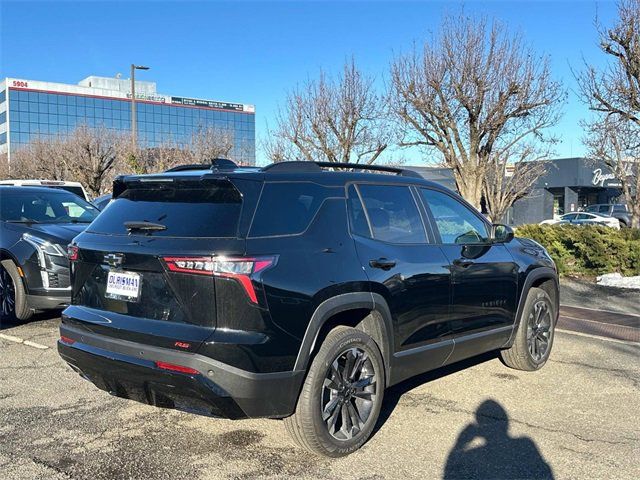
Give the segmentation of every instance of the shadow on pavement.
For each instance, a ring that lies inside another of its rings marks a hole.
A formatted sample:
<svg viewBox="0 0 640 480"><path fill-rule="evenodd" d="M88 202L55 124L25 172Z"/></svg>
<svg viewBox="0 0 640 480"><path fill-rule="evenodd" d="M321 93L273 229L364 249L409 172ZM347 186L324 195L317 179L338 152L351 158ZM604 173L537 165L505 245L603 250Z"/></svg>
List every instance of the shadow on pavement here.
<svg viewBox="0 0 640 480"><path fill-rule="evenodd" d="M7 330L16 327L33 323L55 319L59 318L61 314L62 310L52 310L34 314L29 320L22 321L14 318L6 319L0 319L0 331Z"/></svg>
<svg viewBox="0 0 640 480"><path fill-rule="evenodd" d="M476 420L465 427L459 436L453 449L449 454L443 474L445 480L462 479L554 479L553 471L541 455L534 441L528 437L511 437L508 432L509 418L505 409L497 401L487 400L481 404L475 412ZM490 352L414 377L387 390L378 421L373 433L374 436L389 418L403 395L419 386L465 369L498 358L498 352Z"/></svg>
<svg viewBox="0 0 640 480"><path fill-rule="evenodd" d="M455 446L449 454L444 471L443 479L503 479L507 478L528 479L554 479L551 468L541 455L534 441L528 437L511 437L508 432L509 418L504 408L497 401L487 400L482 403L475 412L476 420L465 427L458 437Z"/></svg>
<svg viewBox="0 0 640 480"><path fill-rule="evenodd" d="M402 396L406 393L424 384L480 364L498 357L498 352L490 352L468 359L413 377L386 390L378 421L371 435L375 435L378 431L390 417Z"/></svg>

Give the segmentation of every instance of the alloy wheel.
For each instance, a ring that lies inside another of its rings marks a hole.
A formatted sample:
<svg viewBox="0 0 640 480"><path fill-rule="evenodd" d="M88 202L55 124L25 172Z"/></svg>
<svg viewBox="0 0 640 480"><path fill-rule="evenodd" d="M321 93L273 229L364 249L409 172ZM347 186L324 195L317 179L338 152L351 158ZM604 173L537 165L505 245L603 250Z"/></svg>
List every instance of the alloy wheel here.
<svg viewBox="0 0 640 480"><path fill-rule="evenodd" d="M349 440L362 431L371 414L377 394L377 378L373 362L367 353L361 348L355 347L344 351L338 355L329 367L323 384L321 406L322 418L330 435L339 440Z"/></svg>
<svg viewBox="0 0 640 480"><path fill-rule="evenodd" d="M15 290L12 279L6 269L0 266L0 312L3 317L9 317L15 312Z"/></svg>
<svg viewBox="0 0 640 480"><path fill-rule="evenodd" d="M551 337L551 329L552 323L551 312L548 304L543 299L534 304L533 312L531 313L527 327L527 344L530 355L534 361L539 362L542 360L548 351Z"/></svg>

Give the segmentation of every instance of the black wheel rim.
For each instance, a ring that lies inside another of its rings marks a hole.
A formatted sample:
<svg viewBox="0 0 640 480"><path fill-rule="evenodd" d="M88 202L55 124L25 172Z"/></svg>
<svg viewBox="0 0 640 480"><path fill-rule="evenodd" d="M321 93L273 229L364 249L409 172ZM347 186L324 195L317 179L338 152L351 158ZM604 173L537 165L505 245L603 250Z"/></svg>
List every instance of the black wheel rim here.
<svg viewBox="0 0 640 480"><path fill-rule="evenodd" d="M548 351L552 332L551 328L552 324L551 312L548 304L543 299L534 304L533 312L530 314L527 329L527 339L528 349L532 359L537 362L541 361L546 355Z"/></svg>
<svg viewBox="0 0 640 480"><path fill-rule="evenodd" d="M372 360L363 349L356 347L344 351L337 356L328 369L323 385L321 405L322 418L330 435L339 440L350 440L356 436L362 431L370 416L376 400L377 376Z"/></svg>
<svg viewBox="0 0 640 480"><path fill-rule="evenodd" d="M4 317L12 315L15 309L15 291L12 279L4 267L0 267L0 312Z"/></svg>

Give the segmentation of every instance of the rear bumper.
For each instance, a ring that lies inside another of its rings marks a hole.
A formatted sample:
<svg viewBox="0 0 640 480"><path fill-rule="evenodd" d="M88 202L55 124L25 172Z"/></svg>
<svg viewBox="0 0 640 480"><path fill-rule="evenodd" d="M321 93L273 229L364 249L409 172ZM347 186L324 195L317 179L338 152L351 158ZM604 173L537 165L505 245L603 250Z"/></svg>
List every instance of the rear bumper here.
<svg viewBox="0 0 640 480"><path fill-rule="evenodd" d="M302 371L267 373L247 372L197 354L186 353L88 333L62 324L60 328L61 335L74 343L58 341L58 350L61 357L76 371L99 388L117 396L160 407L173 408L198 414L236 419L260 417L279 418L288 416L293 413L304 375ZM199 374L179 373L158 368L155 362L164 362L197 370Z"/></svg>

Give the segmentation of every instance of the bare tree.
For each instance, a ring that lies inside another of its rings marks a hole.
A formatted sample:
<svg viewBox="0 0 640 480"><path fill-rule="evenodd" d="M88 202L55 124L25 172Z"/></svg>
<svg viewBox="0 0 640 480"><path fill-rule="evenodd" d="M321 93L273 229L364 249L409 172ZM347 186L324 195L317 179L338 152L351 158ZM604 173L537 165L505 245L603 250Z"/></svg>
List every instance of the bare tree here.
<svg viewBox="0 0 640 480"><path fill-rule="evenodd" d="M547 154L540 154L537 147L526 145L518 145L518 151L494 153L489 160L483 186L483 196L488 215L494 223L503 221L508 209L518 200L530 193L537 180L546 173L546 163L543 159Z"/></svg>
<svg viewBox="0 0 640 480"><path fill-rule="evenodd" d="M522 159L519 155L511 156L523 143L544 148L555 140L546 135L547 129L557 123L565 93L560 84L552 80L548 58L539 56L525 45L520 35L511 33L496 21L487 26L487 20L471 18L462 12L458 15L445 17L439 35L426 42L421 50L414 49L412 54L397 57L391 65L391 89L389 104L404 131L400 146L417 146L438 154L436 159L452 169L459 192L471 203L479 209L488 174L495 175L495 167Z"/></svg>
<svg viewBox="0 0 640 480"><path fill-rule="evenodd" d="M216 158L230 158L234 149L234 133L225 129L218 129L211 127L203 127L195 130L186 143L179 143L170 139L157 146L140 148L135 152L127 151L123 153L123 165L133 173L141 174L161 172L178 165L191 164L204 164L209 163ZM235 148L236 151L241 151L241 146Z"/></svg>
<svg viewBox="0 0 640 480"><path fill-rule="evenodd" d="M7 165L7 173L11 178L22 179L38 179L61 180L67 180L68 172L63 156L65 147L64 141L59 138L51 138L39 136L31 139L30 143L16 151L12 153L10 164Z"/></svg>
<svg viewBox="0 0 640 480"><path fill-rule="evenodd" d="M115 168L120 157L120 153L123 149L122 145L127 140L123 135L103 127L91 128L83 125L78 128L62 141L61 158L72 179L81 182L92 196L98 196L110 190L113 179L117 173Z"/></svg>
<svg viewBox="0 0 640 480"><path fill-rule="evenodd" d="M618 4L619 19L615 25L609 29L599 26L600 40L600 49L606 54L609 61L603 70L587 64L585 70L578 78L583 98L594 113L594 118L584 122L587 132L585 143L589 150L589 156L597 160L604 160L621 183L624 198L632 215L632 224L640 228L640 186L638 182L640 163L640 0L620 0Z"/></svg>
<svg viewBox="0 0 640 480"><path fill-rule="evenodd" d="M276 128L269 135L265 148L266 153L272 161L295 160L360 163L371 164L376 162L390 143L390 131L385 112L383 99L375 91L373 78L362 73L353 60L345 63L342 73L336 80L321 72L317 80L309 80L288 94L284 108L280 109L276 117Z"/></svg>

